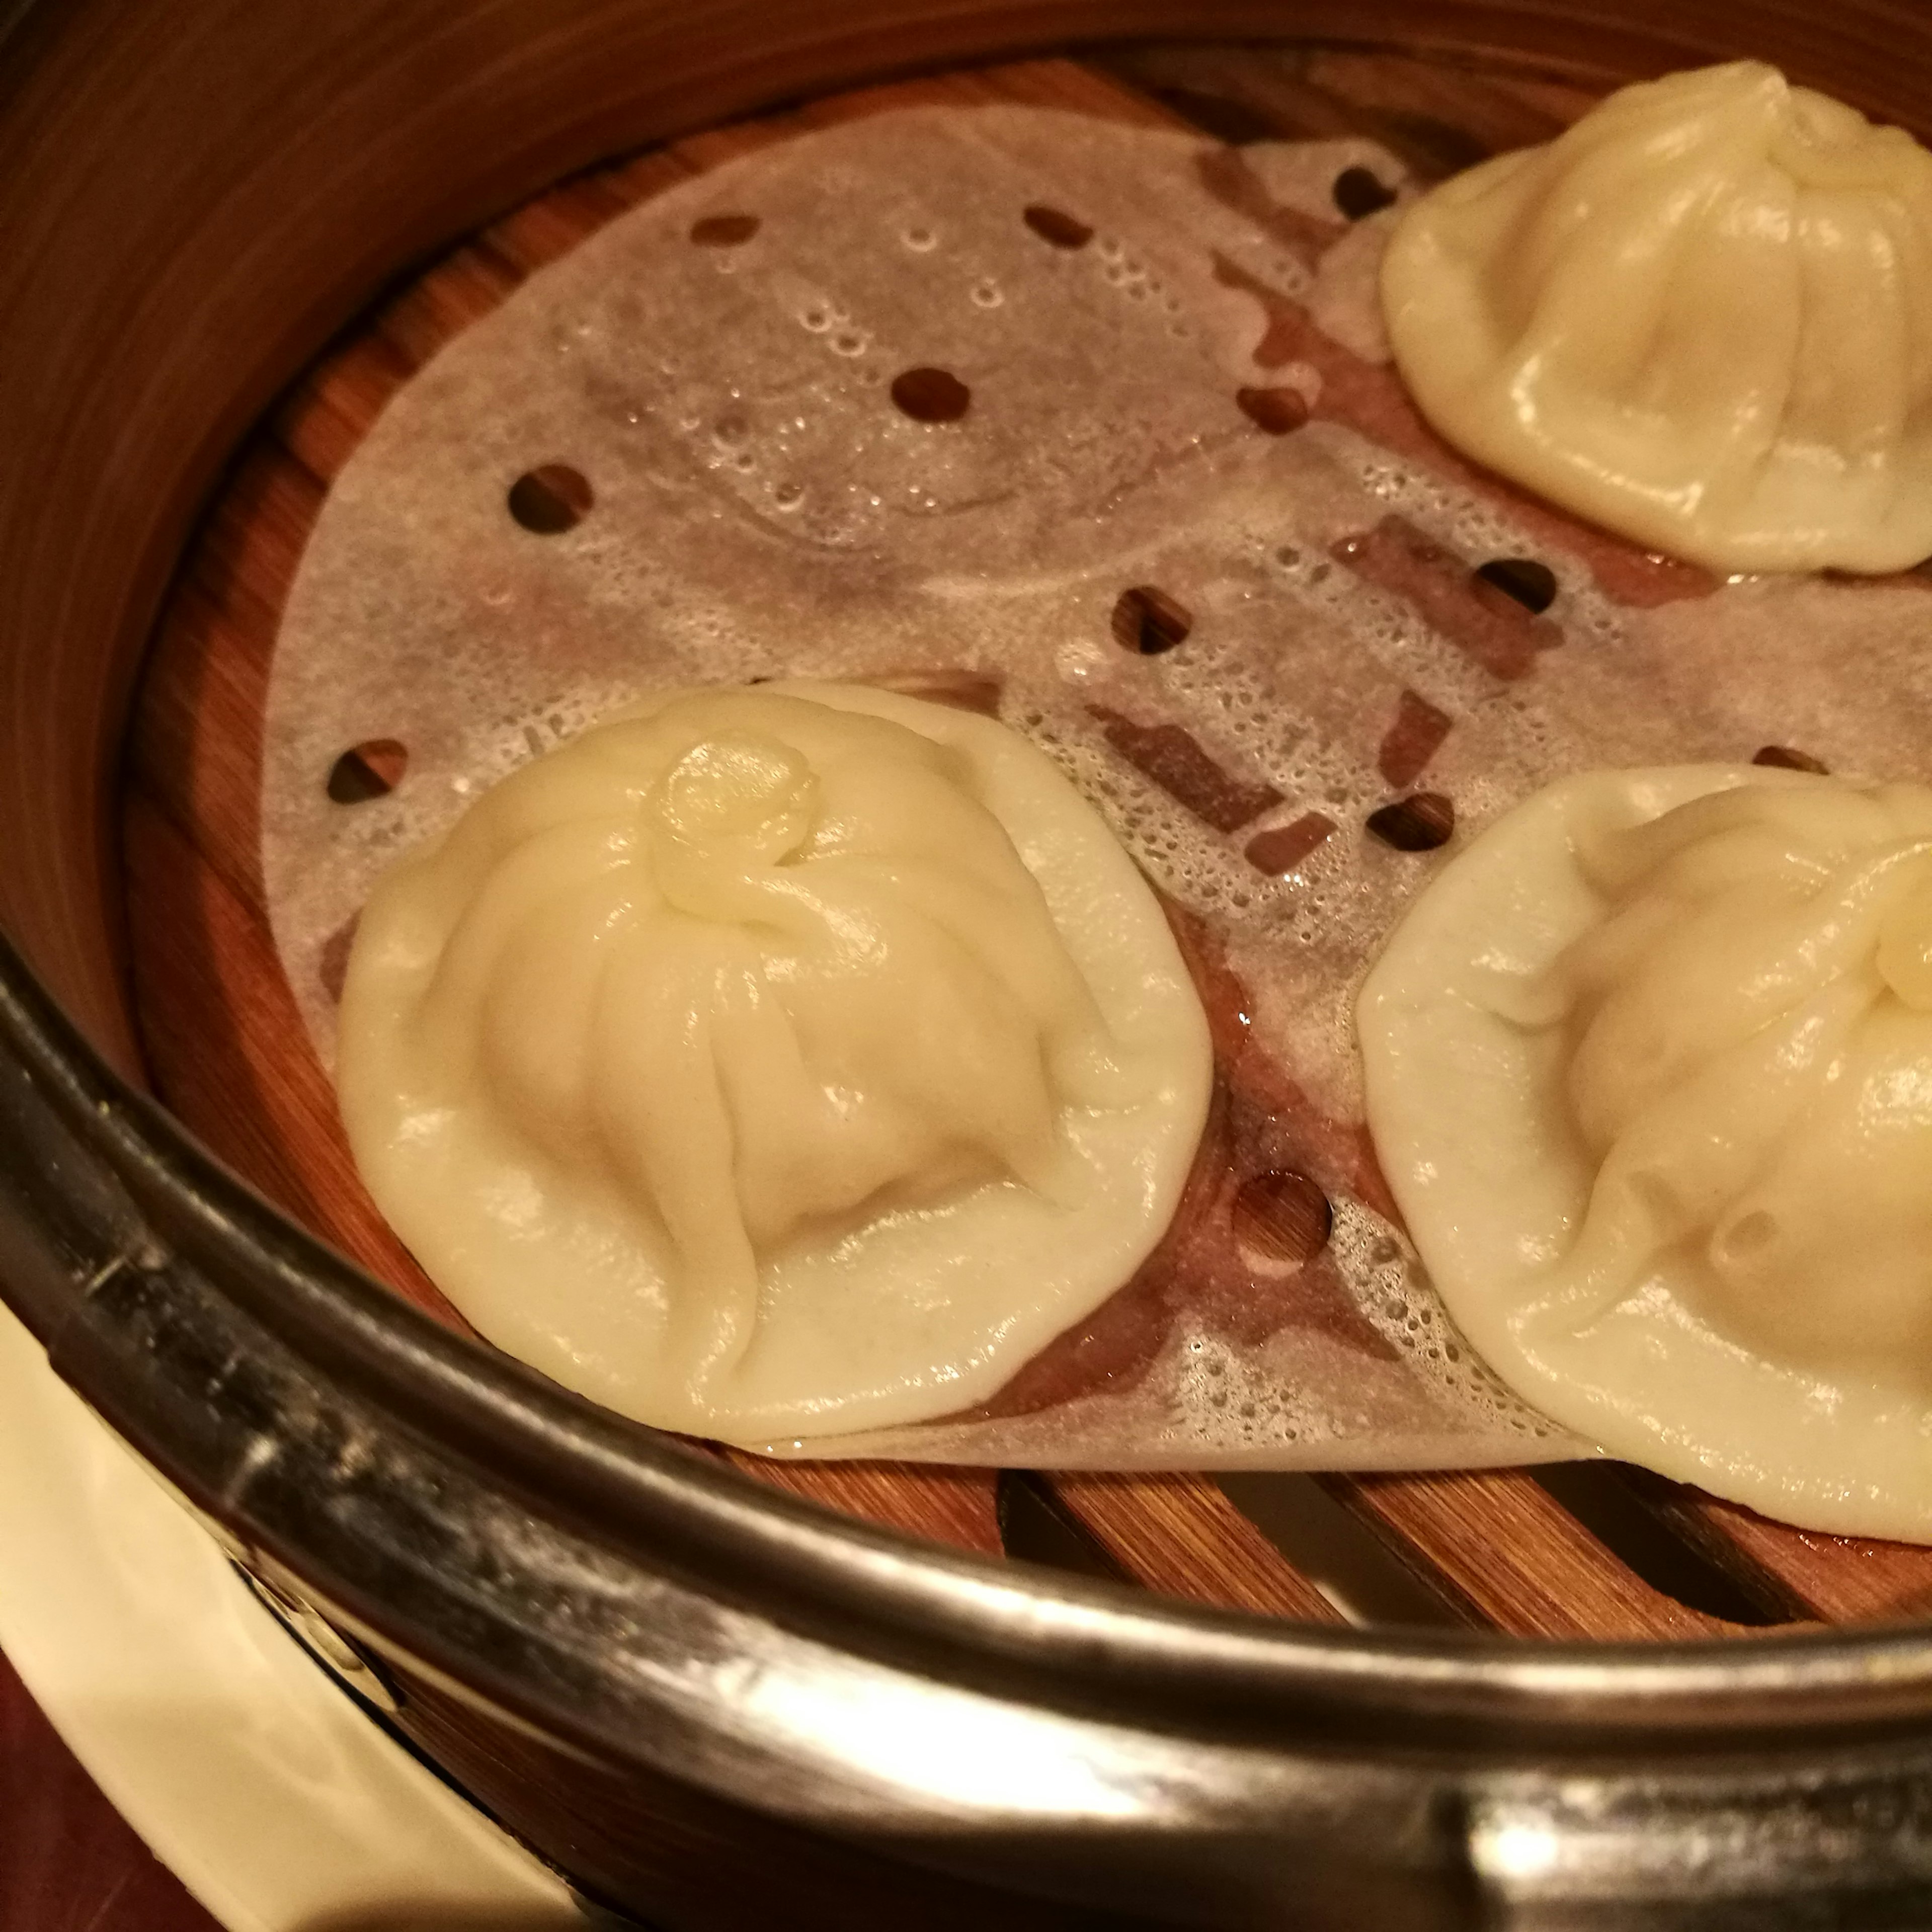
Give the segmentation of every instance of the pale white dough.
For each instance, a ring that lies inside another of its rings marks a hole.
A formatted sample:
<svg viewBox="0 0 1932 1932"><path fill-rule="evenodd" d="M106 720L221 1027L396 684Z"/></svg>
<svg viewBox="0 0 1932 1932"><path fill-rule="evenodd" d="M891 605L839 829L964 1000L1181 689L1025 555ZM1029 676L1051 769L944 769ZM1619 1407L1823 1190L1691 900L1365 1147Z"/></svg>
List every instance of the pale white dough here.
<svg viewBox="0 0 1932 1932"><path fill-rule="evenodd" d="M337 1084L356 1161L382 1209L448 1297L489 1340L586 1395L653 1424L749 1444L914 1421L975 1403L1126 1280L1167 1226L1203 1126L1212 1077L1205 1016L1156 898L1102 821L1044 755L1000 723L940 705L855 686L796 682L674 692L617 715L510 777L380 880L359 921L342 1003Z"/></svg>
<svg viewBox="0 0 1932 1932"><path fill-rule="evenodd" d="M1403 921L1366 982L1358 1008L1370 1124L1378 1155L1419 1252L1453 1315L1492 1366L1522 1394L1613 1453L1802 1526L1834 1532L1932 1540L1932 790L1747 767L1684 766L1589 774L1554 784L1510 813L1443 869Z"/></svg>
<svg viewBox="0 0 1932 1932"><path fill-rule="evenodd" d="M1396 361L1422 410L1450 442L1550 499L1639 542L1726 572L1839 568L1871 573L1904 568L1932 554L1932 156L1900 129L1874 128L1851 108L1788 83L1770 67L1743 62L1676 75L1618 92L1550 145L1502 156L1446 183L1416 204L1399 226L1383 265L1384 311Z"/></svg>

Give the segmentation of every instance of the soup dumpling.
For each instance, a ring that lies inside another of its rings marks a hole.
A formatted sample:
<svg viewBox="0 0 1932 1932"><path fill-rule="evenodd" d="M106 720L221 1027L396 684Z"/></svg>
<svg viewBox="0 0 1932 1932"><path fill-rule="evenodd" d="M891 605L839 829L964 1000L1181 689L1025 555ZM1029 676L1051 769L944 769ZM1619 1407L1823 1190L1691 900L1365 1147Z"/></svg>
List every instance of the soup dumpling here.
<svg viewBox="0 0 1932 1932"><path fill-rule="evenodd" d="M1506 816L1444 868L1405 918L1366 982L1358 1006L1371 1125L1381 1160L1420 1256L1450 1312L1492 1367L1529 1400L1616 1454L1808 1528L1932 1540L1932 790L1750 768L1694 766L1589 774L1552 786Z"/></svg>
<svg viewBox="0 0 1932 1932"><path fill-rule="evenodd" d="M356 1160L380 1205L449 1298L489 1339L587 1395L657 1425L748 1442L915 1420L971 1406L1131 1276L1170 1220L1204 1123L1212 1070L1204 1013L1156 899L1103 823L1043 754L994 720L859 686L773 684L674 694L611 718L510 777L380 880L358 926L342 1006L338 1086Z"/></svg>
<svg viewBox="0 0 1932 1932"><path fill-rule="evenodd" d="M1874 127L1851 108L1787 82L1771 67L1744 62L1676 75L1618 92L1548 146L1503 155L1448 182L1414 205L1395 232L1384 261L1382 296L1393 350L1418 405L1447 440L1485 464L1571 510L1642 543L1724 572L1904 569L1932 554L1932 155L1900 129Z"/></svg>

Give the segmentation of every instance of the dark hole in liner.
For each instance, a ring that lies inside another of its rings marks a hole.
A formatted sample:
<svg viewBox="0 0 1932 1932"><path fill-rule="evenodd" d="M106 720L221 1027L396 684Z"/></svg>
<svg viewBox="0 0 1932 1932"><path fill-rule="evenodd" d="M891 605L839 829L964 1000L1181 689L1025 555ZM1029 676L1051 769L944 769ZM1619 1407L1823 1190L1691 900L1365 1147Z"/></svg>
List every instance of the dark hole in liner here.
<svg viewBox="0 0 1932 1932"><path fill-rule="evenodd" d="M1158 655L1177 646L1190 635L1193 624L1191 614L1174 598L1154 586L1136 586L1123 592L1114 606L1111 622L1113 638L1125 649L1144 655Z"/></svg>
<svg viewBox="0 0 1932 1932"><path fill-rule="evenodd" d="M1299 390L1289 387L1244 387L1236 392L1235 400L1244 414L1262 430L1272 435L1282 435L1304 427L1310 418L1309 402Z"/></svg>
<svg viewBox="0 0 1932 1932"><path fill-rule="evenodd" d="M1555 574L1547 566L1530 558L1506 558L1490 560L1478 567L1474 574L1479 579L1500 590L1535 615L1546 612L1555 601L1558 587Z"/></svg>
<svg viewBox="0 0 1932 1932"><path fill-rule="evenodd" d="M1682 1492L1642 1472L1611 1462L1558 1464L1534 1468L1529 1472L1538 1484L1645 1582L1686 1608L1735 1623L1761 1628L1786 1621L1785 1616L1754 1600L1742 1586L1675 1533L1668 1520L1667 1502ZM1654 1496L1665 1508L1654 1510L1646 1500Z"/></svg>
<svg viewBox="0 0 1932 1932"><path fill-rule="evenodd" d="M1359 220L1395 203L1397 194L1368 168L1358 165L1345 169L1334 180L1331 192L1336 207L1350 220Z"/></svg>
<svg viewBox="0 0 1932 1932"><path fill-rule="evenodd" d="M689 239L699 245L716 248L735 247L749 241L758 232L761 224L760 218L752 214L740 213L707 216L694 221L689 231Z"/></svg>
<svg viewBox="0 0 1932 1932"><path fill-rule="evenodd" d="M970 402L970 388L950 372L937 368L920 367L904 371L893 380L890 391L892 401L905 415L928 424L958 421L966 413Z"/></svg>
<svg viewBox="0 0 1932 1932"><path fill-rule="evenodd" d="M1826 764L1807 752L1786 746L1769 745L1760 748L1754 755L1751 762L1756 766L1775 767L1821 775L1828 775L1829 769Z"/></svg>
<svg viewBox="0 0 1932 1932"><path fill-rule="evenodd" d="M1383 842L1402 852L1418 852L1440 848L1453 836L1455 816L1453 802L1442 794L1424 792L1385 806L1370 814L1366 822L1368 830Z"/></svg>
<svg viewBox="0 0 1932 1932"><path fill-rule="evenodd" d="M1204 131L1224 142L1237 146L1276 136L1283 130L1275 118L1244 102L1220 95L1175 86L1150 89L1163 105Z"/></svg>
<svg viewBox="0 0 1932 1932"><path fill-rule="evenodd" d="M1092 1578L1124 1582L1132 1580L1037 1474L1028 1471L1002 1470L995 1486L995 1516L1002 1546L1008 1557Z"/></svg>
<svg viewBox="0 0 1932 1932"><path fill-rule="evenodd" d="M1023 219L1028 227L1054 247L1065 250L1076 250L1086 245L1095 232L1090 225L1064 212L1046 204L1032 204L1023 211Z"/></svg>
<svg viewBox="0 0 1932 1932"><path fill-rule="evenodd" d="M1323 813L1310 812L1284 826L1271 828L1256 835L1245 847L1245 856L1258 870L1274 877L1290 873L1336 830L1335 822Z"/></svg>
<svg viewBox="0 0 1932 1932"><path fill-rule="evenodd" d="M1306 1177L1289 1169L1252 1175L1238 1190L1231 1209L1231 1227L1243 1257L1258 1273L1275 1277L1295 1271L1318 1254L1328 1243L1332 1226L1332 1209L1323 1191Z"/></svg>
<svg viewBox="0 0 1932 1932"><path fill-rule="evenodd" d="M578 471L566 465L548 463L519 476L508 491L507 503L512 518L524 529L540 535L558 534L574 528L592 508L595 496L588 480Z"/></svg>
<svg viewBox="0 0 1932 1932"><path fill-rule="evenodd" d="M343 752L334 763L326 784L328 797L338 804L354 805L388 795L400 783L407 766L407 749L398 740L385 738L367 740Z"/></svg>

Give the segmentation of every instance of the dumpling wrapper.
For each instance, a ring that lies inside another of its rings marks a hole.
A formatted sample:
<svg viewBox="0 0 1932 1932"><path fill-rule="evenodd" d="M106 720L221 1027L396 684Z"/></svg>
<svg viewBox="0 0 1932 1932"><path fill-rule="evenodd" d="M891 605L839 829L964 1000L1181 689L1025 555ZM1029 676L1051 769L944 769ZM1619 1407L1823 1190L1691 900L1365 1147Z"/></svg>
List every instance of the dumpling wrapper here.
<svg viewBox="0 0 1932 1932"><path fill-rule="evenodd" d="M1932 1540L1932 792L1750 767L1686 766L1589 774L1554 784L1510 812L1451 862L1412 908L1365 983L1359 1008L1370 1122L1379 1156L1417 1247L1456 1321L1518 1393L1613 1453L1798 1525L1840 1534Z"/></svg>
<svg viewBox="0 0 1932 1932"><path fill-rule="evenodd" d="M1445 183L1414 206L1393 238L1383 265L1383 302L1394 355L1420 409L1444 437L1496 471L1622 535L1720 571L1902 570L1932 554L1932 156L1900 129L1874 128L1855 111L1756 63L1740 62L1622 89L1549 146L1502 155Z"/></svg>
<svg viewBox="0 0 1932 1932"><path fill-rule="evenodd" d="M1102 821L1042 753L994 720L877 690L820 683L668 693L610 718L506 779L380 880L358 925L343 998L337 1083L352 1148L376 1202L439 1286L486 1336L562 1383L653 1425L746 1443L921 1420L976 1402L1126 1281L1167 1228L1203 1129L1213 1075L1206 1019L1158 901Z"/></svg>

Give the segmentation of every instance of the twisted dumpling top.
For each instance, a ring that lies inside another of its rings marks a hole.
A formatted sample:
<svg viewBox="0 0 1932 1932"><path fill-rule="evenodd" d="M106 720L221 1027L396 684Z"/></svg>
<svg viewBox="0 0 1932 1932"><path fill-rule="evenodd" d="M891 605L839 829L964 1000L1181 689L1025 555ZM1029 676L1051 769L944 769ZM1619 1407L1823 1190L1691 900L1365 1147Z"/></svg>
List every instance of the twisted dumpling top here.
<svg viewBox="0 0 1932 1932"><path fill-rule="evenodd" d="M1119 1286L1162 1231L1202 1125L1208 1077L1204 1022L1156 902L1096 817L1040 754L992 721L856 688L806 686L691 692L618 716L504 782L437 844L384 879L360 922L344 1002L338 1081L357 1158L381 1204L450 1297L494 1340L605 1400L666 1425L751 1438L943 1412L989 1392L1039 1344Z"/></svg>
<svg viewBox="0 0 1932 1932"><path fill-rule="evenodd" d="M1415 205L1391 239L1382 287L1392 347L1418 404L1445 436L1480 460L1566 507L1645 543L1724 571L1904 568L1932 554L1932 156L1900 129L1885 128L1757 63L1742 62L1676 75L1620 91L1547 146L1504 155L1449 182Z"/></svg>
<svg viewBox="0 0 1932 1932"><path fill-rule="evenodd" d="M1550 1412L1618 1452L1784 1518L1844 1532L1932 1538L1932 1476L1923 1446L1932 1425L1932 790L1724 767L1591 774L1539 794L1444 869L1400 928L1364 991L1361 1018L1376 1144L1422 1256L1452 1311L1494 1367Z"/></svg>
<svg viewBox="0 0 1932 1932"><path fill-rule="evenodd" d="M1562 1271L1576 1317L1594 1320L1678 1248L1674 1277L1700 1312L1748 1345L1809 1370L1850 1368L1932 1392L1932 790L1905 784L1866 790L1825 783L1729 789L1685 803L1648 824L1580 838L1576 861L1606 912L1527 992L1520 1018L1555 1028L1562 1042L1568 1113L1598 1173L1582 1228Z"/></svg>

